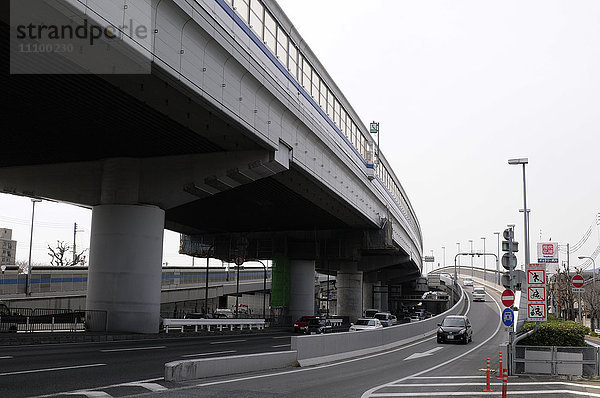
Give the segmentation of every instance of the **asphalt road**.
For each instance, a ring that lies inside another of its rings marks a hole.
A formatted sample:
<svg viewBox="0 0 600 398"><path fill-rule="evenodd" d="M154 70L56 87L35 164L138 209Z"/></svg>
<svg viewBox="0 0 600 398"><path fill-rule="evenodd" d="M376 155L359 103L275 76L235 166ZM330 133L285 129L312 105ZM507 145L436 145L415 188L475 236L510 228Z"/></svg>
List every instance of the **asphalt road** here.
<svg viewBox="0 0 600 398"><path fill-rule="evenodd" d="M484 302L469 302L468 315L473 326L473 341L468 344L438 344L434 336L389 351L324 365L301 368L294 368L177 383L164 381L163 375L164 363L181 358L229 355L289 349L290 334L225 336L204 338L101 344L77 344L57 346L0 347L0 397L80 397L150 396L163 398L180 397L303 397L437 397L458 396L477 397L501 395L501 386L494 371L491 378L493 392L484 392L486 358L492 358L492 369L497 370L499 345L506 339L506 333L500 319L499 294L488 289L489 299ZM511 378L509 382L509 396L527 396L556 397L577 396L600 397L600 386L561 380L530 378Z"/></svg>

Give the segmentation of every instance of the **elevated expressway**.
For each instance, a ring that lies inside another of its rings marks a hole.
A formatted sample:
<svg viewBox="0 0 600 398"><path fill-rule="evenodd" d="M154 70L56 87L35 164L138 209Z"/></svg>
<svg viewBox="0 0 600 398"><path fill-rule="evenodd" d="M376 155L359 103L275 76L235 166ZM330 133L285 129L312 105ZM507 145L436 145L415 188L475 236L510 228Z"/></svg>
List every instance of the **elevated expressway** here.
<svg viewBox="0 0 600 398"><path fill-rule="evenodd" d="M1 76L8 103L4 107L9 128L0 149L0 192L71 203L93 209L87 308L109 312L109 331L156 332L159 320L162 238L164 227L182 233L182 252L228 260L273 259L273 303L287 308L291 317L314 312L314 270L337 276L338 314L357 318L366 307L387 308L387 288L402 289L401 284L419 276L422 265L422 239L418 220L398 179L355 111L275 1L174 0L105 2L62 0L27 10L27 17L35 21L51 14L69 23L119 27L126 21L148 35L124 28L118 38L104 38L105 53L95 62L81 55L99 48L38 58L34 54L10 53L11 75ZM134 72L122 66L123 58L138 68ZM10 35L6 20L1 29L5 39ZM8 39L3 41L2 52L9 54Z"/></svg>

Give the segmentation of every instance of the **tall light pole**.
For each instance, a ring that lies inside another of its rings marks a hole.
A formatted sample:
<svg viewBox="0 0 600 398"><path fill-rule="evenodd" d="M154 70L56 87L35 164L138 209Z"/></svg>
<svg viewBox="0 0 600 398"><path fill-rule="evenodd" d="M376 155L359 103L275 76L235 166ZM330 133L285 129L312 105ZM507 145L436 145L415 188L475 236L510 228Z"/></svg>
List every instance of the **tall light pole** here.
<svg viewBox="0 0 600 398"><path fill-rule="evenodd" d="M596 277L595 279L596 269L595 262L594 258L587 256L578 256L578 259L582 260L583 259L589 259L592 261L593 267L593 289L595 292L596 284Z"/></svg>
<svg viewBox="0 0 600 398"><path fill-rule="evenodd" d="M474 271L473 260L473 256L471 256L471 263L472 277L474 277ZM470 253L473 253L473 240L469 240L470 244Z"/></svg>
<svg viewBox="0 0 600 398"><path fill-rule="evenodd" d="M529 234L528 215L528 211L526 201L526 176L525 167L528 163L528 158L519 158L515 159L509 159L508 162L509 165L522 165L523 175L523 198L524 204L523 208L524 216L524 229L525 251L525 268L527 269L530 265L529 242Z"/></svg>
<svg viewBox="0 0 600 398"><path fill-rule="evenodd" d="M455 243L457 244L457 253L460 253L460 242ZM460 257L458 257L458 262L459 272L460 270L461 263L460 261ZM456 261L455 262L455 267L456 265ZM454 259L456 260L456 258Z"/></svg>
<svg viewBox="0 0 600 398"><path fill-rule="evenodd" d="M26 284L26 296L31 296L31 270L32 266L31 265L32 247L33 233L34 221L35 205L37 202L41 202L41 199L32 198L32 212L31 223L29 251L28 269L27 273Z"/></svg>
<svg viewBox="0 0 600 398"><path fill-rule="evenodd" d="M486 279L486 260L485 256L483 256L484 270L484 282ZM483 252L485 253L486 251L485 246L485 242L486 238L484 237L480 238L483 240Z"/></svg>
<svg viewBox="0 0 600 398"><path fill-rule="evenodd" d="M500 256L500 242L499 235L500 237L500 232L494 232L495 235L497 235L497 250L496 267L496 271L497 271L496 275L498 280L498 284L500 284L501 283L500 278L499 260Z"/></svg>
<svg viewBox="0 0 600 398"><path fill-rule="evenodd" d="M262 260L256 259L256 261L263 265L264 270L263 287L263 319L267 319L265 318L266 304L266 290L267 268L266 264L261 261Z"/></svg>

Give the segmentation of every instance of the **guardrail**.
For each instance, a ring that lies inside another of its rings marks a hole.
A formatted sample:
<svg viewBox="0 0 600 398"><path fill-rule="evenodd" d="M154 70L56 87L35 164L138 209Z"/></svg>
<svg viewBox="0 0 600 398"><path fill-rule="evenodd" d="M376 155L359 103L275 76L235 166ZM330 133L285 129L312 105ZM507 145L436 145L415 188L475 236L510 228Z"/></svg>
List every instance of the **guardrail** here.
<svg viewBox="0 0 600 398"><path fill-rule="evenodd" d="M194 327L195 332L205 327L207 331L210 331L212 326L221 331L225 328L232 330L236 328L243 330L245 325L250 330L254 327L260 330L264 329L266 325L265 319L230 319L225 318L221 319L163 319L162 322L164 332L168 333L170 328L176 328L183 332L185 327Z"/></svg>
<svg viewBox="0 0 600 398"><path fill-rule="evenodd" d="M86 325L93 323L98 322L101 327L106 325L106 311L76 311L56 309L11 308L13 309L4 309L0 314L0 332L74 332L86 330Z"/></svg>
<svg viewBox="0 0 600 398"><path fill-rule="evenodd" d="M568 347L546 346L522 346L516 345L513 349L512 358L513 366L512 375L541 374L545 374L555 376L564 375L568 376L591 377L599 376L599 347Z"/></svg>

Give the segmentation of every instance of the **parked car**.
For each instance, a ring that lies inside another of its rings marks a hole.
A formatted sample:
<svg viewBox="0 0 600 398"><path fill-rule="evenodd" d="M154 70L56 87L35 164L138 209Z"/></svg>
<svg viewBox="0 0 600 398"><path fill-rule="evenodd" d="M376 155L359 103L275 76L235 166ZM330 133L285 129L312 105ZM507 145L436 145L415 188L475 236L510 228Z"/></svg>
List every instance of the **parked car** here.
<svg viewBox="0 0 600 398"><path fill-rule="evenodd" d="M468 286L473 287L473 279L469 277L465 277L463 283L466 288Z"/></svg>
<svg viewBox="0 0 600 398"><path fill-rule="evenodd" d="M461 342L466 344L472 340L472 330L470 322L467 316L451 315L453 316L447 316L441 324L438 324L437 337L437 342L441 343L453 341Z"/></svg>
<svg viewBox="0 0 600 398"><path fill-rule="evenodd" d="M477 286L479 287L474 287L473 292L473 301L485 301L486 294L485 289L486 288L482 287Z"/></svg>
<svg viewBox="0 0 600 398"><path fill-rule="evenodd" d="M359 318L355 323L351 324L349 331L371 330L382 329L383 327L379 319L375 318Z"/></svg>
<svg viewBox="0 0 600 398"><path fill-rule="evenodd" d="M374 315L374 318L379 319L381 323L384 327L395 325L397 323L397 319L396 316L388 312L379 312Z"/></svg>
<svg viewBox="0 0 600 398"><path fill-rule="evenodd" d="M317 319L318 321L319 317L317 316L312 315L310 316L303 316L297 320L294 324L294 332L296 333L301 332L299 333L304 333L306 330L308 324L311 319Z"/></svg>

